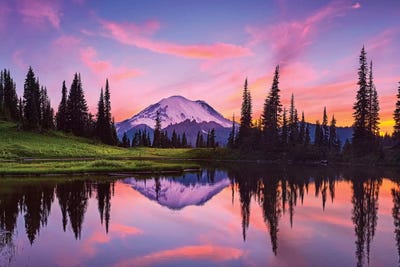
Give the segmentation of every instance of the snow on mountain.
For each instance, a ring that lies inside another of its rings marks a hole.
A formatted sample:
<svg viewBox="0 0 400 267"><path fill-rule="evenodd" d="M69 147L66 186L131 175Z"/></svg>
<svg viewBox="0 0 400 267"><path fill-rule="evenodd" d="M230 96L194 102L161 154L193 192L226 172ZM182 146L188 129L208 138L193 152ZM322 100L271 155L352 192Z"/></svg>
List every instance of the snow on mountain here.
<svg viewBox="0 0 400 267"><path fill-rule="evenodd" d="M138 125L146 125L154 129L157 111L160 111L161 123L162 129L170 125L177 124L187 120L199 123L204 122L215 122L223 127L227 128L232 126L232 122L224 117L209 105L205 102L200 100L194 101L189 100L181 96L170 96L172 97L165 98L155 104L151 105L129 119L123 121L116 124L116 128L119 136Z"/></svg>
<svg viewBox="0 0 400 267"><path fill-rule="evenodd" d="M205 182L201 179L187 177L179 178L161 178L157 181L154 179L150 179L142 180L144 179L126 178L123 182L130 185L134 189L149 199L157 202L162 206L175 210L180 210L187 206L195 205L197 206L202 205L225 188L230 185L230 180L224 175L222 176L217 174L216 177L220 176L220 178L214 178L214 181Z"/></svg>

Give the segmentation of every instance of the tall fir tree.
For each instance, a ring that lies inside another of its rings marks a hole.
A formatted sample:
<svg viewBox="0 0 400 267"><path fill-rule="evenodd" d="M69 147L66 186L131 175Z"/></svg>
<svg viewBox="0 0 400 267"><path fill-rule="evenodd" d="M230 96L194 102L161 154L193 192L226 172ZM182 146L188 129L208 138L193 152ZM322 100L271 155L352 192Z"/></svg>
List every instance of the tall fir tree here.
<svg viewBox="0 0 400 267"><path fill-rule="evenodd" d="M106 82L104 94L104 115L106 123L105 126L105 143L111 145L116 145L118 140L116 137L115 125L113 125L112 118L111 107L111 103L110 88L108 79L106 79Z"/></svg>
<svg viewBox="0 0 400 267"><path fill-rule="evenodd" d="M35 77L35 75L32 68L30 66L27 74L24 85L24 95L23 93L24 101L24 119L23 124L24 128L32 130L39 129L41 116L40 107L40 93L39 84Z"/></svg>
<svg viewBox="0 0 400 267"><path fill-rule="evenodd" d="M397 92L397 96L396 94L397 99L395 105L395 109L393 115L394 123L393 136L396 140L397 143L400 143L400 81L398 87Z"/></svg>
<svg viewBox="0 0 400 267"><path fill-rule="evenodd" d="M301 122L300 123L299 136L298 141L300 144L304 144L305 138L305 131L306 126L304 112L302 112Z"/></svg>
<svg viewBox="0 0 400 267"><path fill-rule="evenodd" d="M232 121L232 127L230 133L228 137L227 147L230 148L235 148L236 138L236 131L235 127L236 129L235 122L235 117L233 114Z"/></svg>
<svg viewBox="0 0 400 267"><path fill-rule="evenodd" d="M51 109L51 104L50 100L48 96L46 87L42 87L40 93L40 108L41 114L40 123L43 130L47 130L54 129L54 112L52 108Z"/></svg>
<svg viewBox="0 0 400 267"><path fill-rule="evenodd" d="M281 143L284 148L287 146L288 142L288 136L289 132L286 111L286 108L284 108L283 111L283 119L282 126L281 139Z"/></svg>
<svg viewBox="0 0 400 267"><path fill-rule="evenodd" d="M251 135L252 119L252 101L250 92L248 88L248 84L247 77L245 80L242 98L242 101L241 114L239 131L238 142L240 146L242 146L246 145L249 141Z"/></svg>
<svg viewBox="0 0 400 267"><path fill-rule="evenodd" d="M335 150L340 149L339 139L338 138L336 128L336 120L333 114L330 124L329 129L329 148Z"/></svg>
<svg viewBox="0 0 400 267"><path fill-rule="evenodd" d="M294 104L294 96L292 93L291 100L291 101L289 113L289 142L291 146L295 145L298 141L299 136L298 121L298 116L297 111Z"/></svg>
<svg viewBox="0 0 400 267"><path fill-rule="evenodd" d="M269 94L265 101L262 116L262 122L263 126L264 136L266 143L267 149L272 149L276 148L279 144L279 132L281 124L281 118L282 106L280 100L279 77L279 65L276 67L272 84Z"/></svg>
<svg viewBox="0 0 400 267"><path fill-rule="evenodd" d="M185 148L189 147L188 141L186 135L185 131L182 136L182 147Z"/></svg>
<svg viewBox="0 0 400 267"><path fill-rule="evenodd" d="M368 88L367 86L368 94L367 92L368 98L368 108L367 127L368 131L371 135L372 136L378 136L379 134L379 103L377 91L375 85L373 81L373 64L371 60L370 65L368 81Z"/></svg>
<svg viewBox="0 0 400 267"><path fill-rule="evenodd" d="M304 142L304 146L306 146L306 147L311 143L310 132L310 128L309 123L306 123L305 137Z"/></svg>
<svg viewBox="0 0 400 267"><path fill-rule="evenodd" d="M326 110L326 108L325 106L323 112L322 129L322 134L323 136L322 143L324 146L328 146L329 140L329 131L328 122L328 118Z"/></svg>
<svg viewBox="0 0 400 267"><path fill-rule="evenodd" d="M67 129L67 94L68 96L67 88L65 82L66 81L63 81L62 88L62 95L61 99L56 116L56 126L57 130L64 131L68 130Z"/></svg>
<svg viewBox="0 0 400 267"><path fill-rule="evenodd" d="M70 88L69 95L67 101L67 131L71 131L74 135L81 136L88 136L87 132L88 110L87 103L84 96L80 74L75 73L73 81Z"/></svg>
<svg viewBox="0 0 400 267"><path fill-rule="evenodd" d="M314 140L314 145L321 147L323 144L323 130L322 128L319 120L317 120L316 123L315 127Z"/></svg>
<svg viewBox="0 0 400 267"><path fill-rule="evenodd" d="M108 137L111 132L111 130L109 127L109 123L106 119L104 98L103 89L101 88L100 96L99 98L97 111L96 120L95 132L95 136L101 140L101 142L106 143Z"/></svg>
<svg viewBox="0 0 400 267"><path fill-rule="evenodd" d="M153 147L161 147L161 122L160 111L157 111L155 121L154 135L153 142Z"/></svg>
<svg viewBox="0 0 400 267"><path fill-rule="evenodd" d="M14 81L12 78L9 70L4 69L4 70L0 75L0 116L2 116L8 120L15 121L19 121L18 104L18 97L16 91L16 86Z"/></svg>
<svg viewBox="0 0 400 267"><path fill-rule="evenodd" d="M354 119L353 139L354 151L359 154L364 153L368 147L368 97L368 90L367 77L368 69L365 48L363 47L361 51L359 59L358 80L357 84L359 86L356 97L356 101L353 107L354 111L353 115Z"/></svg>

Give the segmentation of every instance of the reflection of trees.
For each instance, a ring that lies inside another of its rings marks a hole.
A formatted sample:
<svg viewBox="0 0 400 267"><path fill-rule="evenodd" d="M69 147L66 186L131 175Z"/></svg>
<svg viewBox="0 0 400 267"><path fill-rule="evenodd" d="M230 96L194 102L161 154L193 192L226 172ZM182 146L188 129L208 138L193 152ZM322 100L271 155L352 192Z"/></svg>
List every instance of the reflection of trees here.
<svg viewBox="0 0 400 267"><path fill-rule="evenodd" d="M399 264L400 262L400 184L398 184L397 189L393 188L391 192L392 193L393 201L394 206L393 204L392 214L394 221L395 231L394 229L396 244L397 248L399 257Z"/></svg>
<svg viewBox="0 0 400 267"><path fill-rule="evenodd" d="M372 179L374 178L364 179L361 177L352 177L351 181L352 181L353 194L352 201L353 206L352 215L356 237L356 250L357 266L363 266L364 257L367 256L367 260L369 264L370 245L374 237L377 224L378 201L379 189L382 183L382 179Z"/></svg>
<svg viewBox="0 0 400 267"><path fill-rule="evenodd" d="M250 220L250 209L251 199L254 198L262 209L264 221L268 228L273 253L277 255L278 245L279 221L284 212L288 211L291 226L293 226L296 206L299 200L303 204L304 196L308 191L310 180L314 180L315 186L315 196L321 195L323 208L325 207L325 203L329 193L333 202L335 190L335 181L339 175L326 168L322 171L319 169L284 168L278 167L274 168L268 167L268 169L263 168L259 165L251 166L238 166L229 169L228 175L232 181L232 202L236 190L239 194L239 198L241 206L242 226L242 231L243 239L246 240L246 232L249 226Z"/></svg>
<svg viewBox="0 0 400 267"><path fill-rule="evenodd" d="M33 244L39 233L41 228L46 226L51 212L51 207L56 194L62 215L62 225L65 232L69 220L73 232L76 238L80 238L82 230L82 226L87 208L88 200L92 196L92 191L96 190L101 223L105 220L106 231L108 231L110 216L111 200L114 184L106 181L95 183L89 181L75 180L56 184L51 182L38 182L10 185L6 187L7 190L0 192L0 253L3 253L7 247L9 252L13 246L13 238L19 213L23 214L26 234L30 243Z"/></svg>

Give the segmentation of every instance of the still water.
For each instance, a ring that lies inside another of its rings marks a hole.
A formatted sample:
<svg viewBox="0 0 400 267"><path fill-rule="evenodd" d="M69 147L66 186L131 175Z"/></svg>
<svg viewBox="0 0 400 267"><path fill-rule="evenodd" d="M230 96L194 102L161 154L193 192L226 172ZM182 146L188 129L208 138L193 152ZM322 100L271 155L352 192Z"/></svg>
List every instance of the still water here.
<svg viewBox="0 0 400 267"><path fill-rule="evenodd" d="M200 173L188 173L183 176L129 177L116 178L98 177L84 177L80 179L51 178L26 180L10 179L0 181L0 266L227 266L398 266L400 249L400 180L396 173L373 170L286 167L251 165L218 168L206 168Z"/></svg>

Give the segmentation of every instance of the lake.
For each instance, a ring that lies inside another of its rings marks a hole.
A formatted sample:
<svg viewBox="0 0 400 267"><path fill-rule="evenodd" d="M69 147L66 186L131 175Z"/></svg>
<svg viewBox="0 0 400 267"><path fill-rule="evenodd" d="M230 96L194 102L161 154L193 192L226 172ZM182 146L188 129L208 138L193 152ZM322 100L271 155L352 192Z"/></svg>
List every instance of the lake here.
<svg viewBox="0 0 400 267"><path fill-rule="evenodd" d="M47 177L43 179L1 179L0 184L0 266L228 266L398 266L400 249L400 179L396 171L361 168L357 169L344 168L247 165L237 164L233 166L209 167L197 173L187 173L182 176L171 176L83 177L67 179L56 177Z"/></svg>

